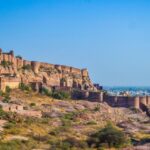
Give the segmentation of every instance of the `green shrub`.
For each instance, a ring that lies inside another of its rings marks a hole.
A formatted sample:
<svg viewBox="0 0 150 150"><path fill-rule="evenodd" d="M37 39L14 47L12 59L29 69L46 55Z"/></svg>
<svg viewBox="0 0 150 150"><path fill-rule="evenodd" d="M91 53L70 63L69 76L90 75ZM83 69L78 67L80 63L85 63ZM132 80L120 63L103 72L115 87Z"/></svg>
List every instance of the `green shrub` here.
<svg viewBox="0 0 150 150"><path fill-rule="evenodd" d="M20 149L25 150L35 149L37 147L37 143L34 142L36 141L31 140L27 141L23 140L10 140L12 141L2 142L0 140L0 150L22 150Z"/></svg>
<svg viewBox="0 0 150 150"><path fill-rule="evenodd" d="M0 119L4 119L6 117L7 113L3 111L2 107L0 107Z"/></svg>
<svg viewBox="0 0 150 150"><path fill-rule="evenodd" d="M8 86L6 86L5 93L1 92L1 95L5 98L2 100L4 103L8 103L10 101L11 97L10 96L11 88Z"/></svg>
<svg viewBox="0 0 150 150"><path fill-rule="evenodd" d="M4 92L0 90L0 96L3 96L4 93L2 93Z"/></svg>
<svg viewBox="0 0 150 150"><path fill-rule="evenodd" d="M66 150L75 150L80 149L78 150L83 149L85 150L88 149L88 146L86 142L77 140L77 139L71 137L69 138L68 138L62 141L49 141L50 146L51 144L51 149L55 149Z"/></svg>
<svg viewBox="0 0 150 150"><path fill-rule="evenodd" d="M42 88L42 94L49 96L51 96L52 95L50 91L46 88Z"/></svg>
<svg viewBox="0 0 150 150"><path fill-rule="evenodd" d="M49 144L51 145L51 148L49 149L54 150L71 150L70 144L66 142L62 141L54 140L49 140Z"/></svg>
<svg viewBox="0 0 150 150"><path fill-rule="evenodd" d="M96 125L98 123L95 121L91 121L87 122L87 125Z"/></svg>
<svg viewBox="0 0 150 150"><path fill-rule="evenodd" d="M22 59L22 56L18 55L18 56L15 57L21 59Z"/></svg>
<svg viewBox="0 0 150 150"><path fill-rule="evenodd" d="M80 149L88 149L88 146L86 142L85 141L81 141L71 137L66 139L62 142L65 143L66 143L69 147L70 145L70 148L75 148L73 147ZM67 144L67 143L68 143L69 144Z"/></svg>
<svg viewBox="0 0 150 150"><path fill-rule="evenodd" d="M8 93L12 92L11 91L11 88L8 86L6 86L5 92Z"/></svg>
<svg viewBox="0 0 150 150"><path fill-rule="evenodd" d="M31 108L32 107L37 105L34 103L30 103Z"/></svg>
<svg viewBox="0 0 150 150"><path fill-rule="evenodd" d="M11 98L9 94L7 93L5 93L4 98L2 101L5 103L9 103Z"/></svg>
<svg viewBox="0 0 150 150"><path fill-rule="evenodd" d="M14 122L9 122L3 127L6 129L10 129L15 127L16 125L16 123Z"/></svg>
<svg viewBox="0 0 150 150"><path fill-rule="evenodd" d="M31 87L30 86L23 83L20 83L19 85L19 89L21 89L23 91L31 91Z"/></svg>
<svg viewBox="0 0 150 150"><path fill-rule="evenodd" d="M42 94L49 96L53 98L62 100L66 99L70 99L71 98L71 94L69 92L61 91L57 91L53 90L51 92L50 90L46 88L42 88Z"/></svg>
<svg viewBox="0 0 150 150"><path fill-rule="evenodd" d="M14 64L12 62L8 61L1 61L1 66L6 67L12 66Z"/></svg>
<svg viewBox="0 0 150 150"><path fill-rule="evenodd" d="M98 106L95 106L94 111L97 111L95 112L100 111L100 105L96 105Z"/></svg>
<svg viewBox="0 0 150 150"><path fill-rule="evenodd" d="M31 70L31 65L27 64L28 65L25 65L21 68L24 70Z"/></svg>
<svg viewBox="0 0 150 150"><path fill-rule="evenodd" d="M71 96L69 92L59 91L54 91L52 94L52 96L53 98L62 100L66 99L70 99Z"/></svg>
<svg viewBox="0 0 150 150"><path fill-rule="evenodd" d="M104 128L98 132L92 135L91 136L88 140L88 143L91 147L98 148L102 147L103 145L107 145L109 148L114 147L116 148L121 147L127 144L128 141L126 136L125 135L122 131L118 129L110 123L108 123L105 128Z"/></svg>

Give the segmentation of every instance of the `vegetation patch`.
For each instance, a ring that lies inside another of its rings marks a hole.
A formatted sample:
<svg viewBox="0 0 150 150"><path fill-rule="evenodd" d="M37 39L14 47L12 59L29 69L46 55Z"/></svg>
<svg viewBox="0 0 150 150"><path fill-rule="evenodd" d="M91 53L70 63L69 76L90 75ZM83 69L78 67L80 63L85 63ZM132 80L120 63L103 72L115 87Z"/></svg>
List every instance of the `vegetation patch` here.
<svg viewBox="0 0 150 150"><path fill-rule="evenodd" d="M13 141L4 142L0 142L0 150L22 150L20 149L25 150L30 150L36 148L36 142L35 141L31 141L17 140L11 140Z"/></svg>
<svg viewBox="0 0 150 150"><path fill-rule="evenodd" d="M43 88L42 90L42 94L43 94L50 97L61 100L70 99L71 98L71 94L69 92L61 91L54 91L56 90L51 91L46 88Z"/></svg>
<svg viewBox="0 0 150 150"><path fill-rule="evenodd" d="M31 70L31 65L27 64L28 65L25 65L21 68L24 70Z"/></svg>
<svg viewBox="0 0 150 150"><path fill-rule="evenodd" d="M6 68L7 67L12 66L14 64L12 62L8 61L1 61L1 64L0 65Z"/></svg>
<svg viewBox="0 0 150 150"><path fill-rule="evenodd" d="M90 138L89 138L87 142L88 142L89 146L95 148L99 148L103 147L112 148L112 147L119 148L127 145L128 143L129 145L129 141L127 137L124 133L124 132L120 130L116 127L110 123L108 123L104 128L96 133L92 134Z"/></svg>
<svg viewBox="0 0 150 150"><path fill-rule="evenodd" d="M32 90L30 86L23 83L20 83L19 85L19 89L21 89L23 91L31 91Z"/></svg>
<svg viewBox="0 0 150 150"><path fill-rule="evenodd" d="M54 91L51 96L56 99L64 100L65 99L70 99L71 97L70 93L69 92L59 91Z"/></svg>

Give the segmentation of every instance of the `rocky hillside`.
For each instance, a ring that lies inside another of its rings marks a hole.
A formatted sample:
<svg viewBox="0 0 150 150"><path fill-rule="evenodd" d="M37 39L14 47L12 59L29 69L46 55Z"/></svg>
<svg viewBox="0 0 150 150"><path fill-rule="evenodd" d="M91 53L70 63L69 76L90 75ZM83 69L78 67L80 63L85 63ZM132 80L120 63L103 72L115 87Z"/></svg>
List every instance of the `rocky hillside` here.
<svg viewBox="0 0 150 150"><path fill-rule="evenodd" d="M102 129L108 123L106 122L111 122L124 132L130 139L133 142L129 144L128 149L133 149L133 145L137 145L140 149L142 145L147 143L150 138L150 118L144 113L140 111L135 109L121 108L113 108L104 103L91 102L80 100L76 101L72 100L59 100L37 93L30 91L23 91L19 90L12 90L10 93L11 100L8 102L11 104L16 104L23 105L27 111L31 109L42 112L42 118L23 117L19 114L14 113L10 113L6 115L1 116L2 121L3 131L1 135L0 146L0 150L10 149L21 150L19 149L28 150L37 150L35 149L50 150L84 150L86 149L93 150L96 149L88 146L87 141L92 134Z"/></svg>

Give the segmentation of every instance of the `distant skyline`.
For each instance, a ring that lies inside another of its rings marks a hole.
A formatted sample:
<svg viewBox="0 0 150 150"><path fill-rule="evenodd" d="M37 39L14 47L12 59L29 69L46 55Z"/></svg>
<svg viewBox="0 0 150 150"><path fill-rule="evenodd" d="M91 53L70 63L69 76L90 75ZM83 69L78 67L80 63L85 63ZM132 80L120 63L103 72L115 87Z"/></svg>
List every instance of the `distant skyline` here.
<svg viewBox="0 0 150 150"><path fill-rule="evenodd" d="M3 50L8 51L12 49L14 50L16 55L20 55L29 60L34 60L58 64L62 64L82 68L88 68L92 81L107 86L150 86L150 0L0 0L0 46Z"/></svg>

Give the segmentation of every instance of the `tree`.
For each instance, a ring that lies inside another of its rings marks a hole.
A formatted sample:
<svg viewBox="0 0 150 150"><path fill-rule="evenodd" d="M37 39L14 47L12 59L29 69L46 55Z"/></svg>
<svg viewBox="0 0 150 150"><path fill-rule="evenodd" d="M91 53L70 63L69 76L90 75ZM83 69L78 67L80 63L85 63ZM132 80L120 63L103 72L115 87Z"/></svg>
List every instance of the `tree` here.
<svg viewBox="0 0 150 150"><path fill-rule="evenodd" d="M106 128L104 128L98 132L92 135L91 136L88 140L88 144L92 147L99 148L103 146L101 145L107 145L109 148L114 147L116 148L124 146L126 144L127 144L128 141L126 136L123 131L119 130L118 128L114 126L110 123L109 123L104 127Z"/></svg>

